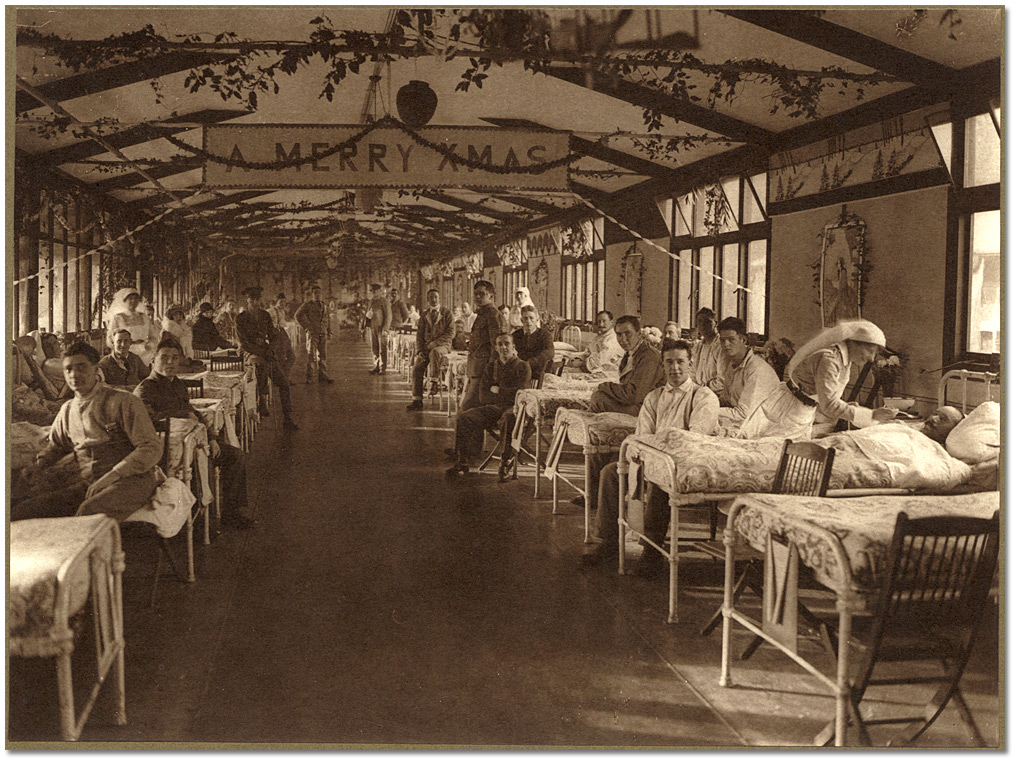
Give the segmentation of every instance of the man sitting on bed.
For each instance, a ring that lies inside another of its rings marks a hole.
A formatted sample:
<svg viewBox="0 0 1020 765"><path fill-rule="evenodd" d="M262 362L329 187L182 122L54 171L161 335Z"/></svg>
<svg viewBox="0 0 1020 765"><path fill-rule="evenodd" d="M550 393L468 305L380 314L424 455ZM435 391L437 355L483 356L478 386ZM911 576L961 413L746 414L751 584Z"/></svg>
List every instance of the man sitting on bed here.
<svg viewBox="0 0 1020 765"><path fill-rule="evenodd" d="M722 390L719 395L722 408L720 414L720 428L725 435L733 435L744 421L779 385L779 380L774 370L763 357L756 354L749 343L745 322L739 318L730 316L718 323L718 343L721 349L720 369L722 374Z"/></svg>
<svg viewBox="0 0 1020 765"><path fill-rule="evenodd" d="M706 386L697 385L691 378L691 346L685 340L664 340L661 359L666 373L666 385L654 389L644 398L638 417L636 435L647 435L671 428L677 428L707 435L714 433L717 427L720 408L717 396ZM603 541L584 553L583 560L587 565L618 557L619 474L616 461L602 468L598 483L598 502L596 520L596 534ZM656 486L650 484L644 519L645 535L661 543L665 537L670 517L668 494ZM639 573L652 575L662 568L664 559L657 550L643 542L644 548L639 565Z"/></svg>
<svg viewBox="0 0 1020 765"><path fill-rule="evenodd" d="M634 316L621 316L615 322L615 332L620 346L625 352L619 366L619 383L605 382L600 384L592 395L588 409L593 412L619 412L637 416L645 397L661 380L663 373L662 365L659 355L642 337L640 319Z"/></svg>
<svg viewBox="0 0 1020 765"><path fill-rule="evenodd" d="M190 402L187 387L176 375L179 362L184 353L175 339L168 338L160 341L156 349L151 373L134 389L134 395L141 399L154 422L168 417L202 421ZM244 456L241 450L226 443L220 443L213 433L209 433L209 445L213 463L220 468L223 501L222 524L236 528L249 528L253 523L242 511L247 505L246 468Z"/></svg>
<svg viewBox="0 0 1020 765"><path fill-rule="evenodd" d="M99 377L99 352L88 343L78 342L65 349L61 358L65 380L75 396L63 404L49 432L46 446L22 473L21 479L30 485L39 473L73 451L80 471L80 478L69 485L53 487L11 508L11 520L30 518L103 513L121 522L147 503L158 484L154 469L163 453L163 445L143 404L130 394L107 385Z"/></svg>

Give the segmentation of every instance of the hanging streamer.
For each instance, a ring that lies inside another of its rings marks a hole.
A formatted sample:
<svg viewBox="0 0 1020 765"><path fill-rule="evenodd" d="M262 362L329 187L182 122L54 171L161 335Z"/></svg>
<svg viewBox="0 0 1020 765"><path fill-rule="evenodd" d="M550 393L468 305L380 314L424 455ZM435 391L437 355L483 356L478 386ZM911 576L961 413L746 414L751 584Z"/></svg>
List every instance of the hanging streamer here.
<svg viewBox="0 0 1020 765"><path fill-rule="evenodd" d="M161 213L133 229L90 250L72 259L59 264L42 269L28 276L13 282L15 286L38 278L47 273L58 270L101 251L118 242L130 237L174 212L184 208L171 208ZM208 191L200 190L180 201L185 202Z"/></svg>
<svg viewBox="0 0 1020 765"><path fill-rule="evenodd" d="M612 222L636 238L667 255L671 258L679 261L699 271L703 271L708 274L714 279L749 294L756 294L763 298L762 293L757 293L745 286L731 281L709 270L695 264L689 259L684 259L678 254L670 251L633 230L610 215L604 212L583 197L579 197L583 203L591 209Z"/></svg>

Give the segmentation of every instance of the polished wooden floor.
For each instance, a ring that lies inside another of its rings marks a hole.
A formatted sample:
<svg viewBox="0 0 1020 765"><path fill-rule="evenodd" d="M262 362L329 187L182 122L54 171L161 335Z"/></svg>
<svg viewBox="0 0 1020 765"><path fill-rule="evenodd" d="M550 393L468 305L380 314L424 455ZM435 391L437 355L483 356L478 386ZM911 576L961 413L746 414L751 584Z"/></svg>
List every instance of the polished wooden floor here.
<svg viewBox="0 0 1020 765"><path fill-rule="evenodd" d="M718 686L720 631L703 638L699 629L721 600L719 565L693 559L685 572L681 625L665 624L666 582L617 575L613 566L581 569L583 518L573 505L553 517L547 482L544 499L534 500L529 477L500 486L492 473L446 481L442 449L452 443L452 421L434 408L408 413L409 387L400 373L370 377L370 349L353 331L333 340L329 364L335 385L294 385L297 433L283 432L278 411L262 425L248 459L251 509L258 523L248 531L223 530L198 556L198 581L188 586L165 576L152 609L147 604L152 549L129 539L126 602L128 726L108 727L98 715L87 725L82 741L264 745L537 747L768 747L809 745L833 707L819 683L767 647L735 668L736 688ZM55 686L49 662L11 660L8 744L56 738ZM999 741L997 623L991 618L962 685L987 742ZM933 748L973 746L951 707L919 743ZM303 379L303 354L292 379Z"/></svg>

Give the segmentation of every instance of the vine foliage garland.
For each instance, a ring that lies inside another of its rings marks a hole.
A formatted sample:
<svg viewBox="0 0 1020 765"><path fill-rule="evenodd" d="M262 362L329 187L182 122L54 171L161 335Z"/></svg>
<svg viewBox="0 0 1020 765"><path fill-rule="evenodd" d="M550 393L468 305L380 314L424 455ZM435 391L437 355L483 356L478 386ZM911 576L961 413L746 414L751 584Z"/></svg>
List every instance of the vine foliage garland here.
<svg viewBox="0 0 1020 765"><path fill-rule="evenodd" d="M238 101L257 109L260 94L279 93L279 75L288 76L320 59L327 66L319 96L331 102L340 83L367 63L438 55L449 61L461 56L469 60L454 90L482 88L492 66L517 61L529 72L550 72L555 62L571 62L606 78L629 78L686 102L705 102L709 108L736 100L744 83L754 82L767 85L773 113L782 110L793 117L817 117L821 95L831 88L863 99L866 88L889 81L891 77L875 72L854 72L838 67L824 67L816 71L796 70L765 59L730 59L719 63L704 61L688 51L660 49L609 56L589 50L556 51L551 42L557 30L557 18L543 9L398 10L388 32L374 33L340 29L325 15L311 19L308 40L290 42L257 42L242 40L233 32L187 36L176 41L157 34L151 25L99 41L75 41L33 28L19 29L18 44L39 46L74 72L186 50L209 52L217 58L212 63L190 70L183 85L192 93L208 88L226 100ZM654 107L645 108L645 122L650 132L662 126L663 115ZM621 22L633 11L621 10L617 20ZM709 77L709 84L691 77L696 74ZM163 97L155 80L157 102Z"/></svg>

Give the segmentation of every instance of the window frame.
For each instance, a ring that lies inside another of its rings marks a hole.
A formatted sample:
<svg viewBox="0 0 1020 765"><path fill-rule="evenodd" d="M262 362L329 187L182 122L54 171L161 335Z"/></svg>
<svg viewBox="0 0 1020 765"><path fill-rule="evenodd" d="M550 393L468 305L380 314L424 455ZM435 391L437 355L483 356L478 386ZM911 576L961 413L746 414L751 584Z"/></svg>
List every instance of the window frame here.
<svg viewBox="0 0 1020 765"><path fill-rule="evenodd" d="M713 275L722 276L724 246L737 244L737 283L746 288L750 269L749 249L752 242L764 240L766 244L765 258L763 335L767 337L769 325L769 282L771 267L771 220L758 193L753 188L753 177L765 175L767 200L768 180L767 170L756 168L738 173L740 180L738 198L735 207L727 198L727 206L736 218L734 230L707 235L691 236L690 226L698 227L694 221L687 222L681 215L682 198L677 196L672 199L670 250L678 255L686 251L690 253L690 266L676 257L670 259L669 291L667 307L669 320L676 321L684 328L694 328L694 316L701 307L708 306L722 319L723 281L713 278L711 299L706 300L702 294L700 274L694 266L701 266L703 261L710 262ZM746 292L740 290L736 297L737 316L746 322L749 303ZM761 221L745 222L745 213L752 202L764 217ZM680 272L686 267L690 271L690 291L686 297L679 294L684 281ZM734 174L727 174L705 185L722 187L724 180ZM687 193L699 193L704 186ZM691 209L697 210L697 204L691 204Z"/></svg>
<svg viewBox="0 0 1020 765"><path fill-rule="evenodd" d="M593 324L598 313L605 310L605 292L606 252L604 232L604 218L589 219L592 227L592 251L590 255L573 256L563 255L561 259L560 276L560 305L564 321ZM582 286L578 291L579 282Z"/></svg>
<svg viewBox="0 0 1020 765"><path fill-rule="evenodd" d="M969 338L968 327L971 310L970 300L971 242L971 220L975 213L998 210L1000 214L1000 233L1002 224L1001 190L1002 172L998 183L975 186L965 186L967 145L966 123L969 118L989 110L989 101L976 100L968 103L953 102L950 109L951 132L950 185L947 214L946 295L946 313L944 330L943 365L975 365L996 366L1001 356L1002 348L996 353L972 351L968 349ZM1000 278L1000 305L1005 282ZM1002 139L1000 135L1000 164L1002 160ZM1000 264L1004 255L1000 248Z"/></svg>

